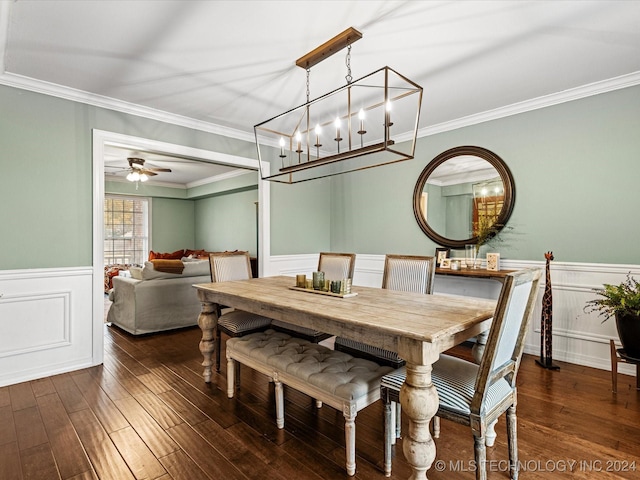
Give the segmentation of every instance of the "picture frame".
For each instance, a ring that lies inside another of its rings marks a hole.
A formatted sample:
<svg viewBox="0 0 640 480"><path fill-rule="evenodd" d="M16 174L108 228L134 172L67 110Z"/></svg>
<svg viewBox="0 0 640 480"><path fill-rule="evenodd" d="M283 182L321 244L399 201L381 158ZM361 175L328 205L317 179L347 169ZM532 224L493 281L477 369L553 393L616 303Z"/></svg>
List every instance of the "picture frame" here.
<svg viewBox="0 0 640 480"><path fill-rule="evenodd" d="M498 253L487 253L486 256L486 269L490 271L499 271L500 269L500 254Z"/></svg>
<svg viewBox="0 0 640 480"><path fill-rule="evenodd" d="M449 258L443 258L440 265L440 268L445 269L450 269L451 265L451 259Z"/></svg>
<svg viewBox="0 0 640 480"><path fill-rule="evenodd" d="M442 260L448 258L450 253L450 248L444 247L437 247L435 252L436 262L436 267L441 267Z"/></svg>

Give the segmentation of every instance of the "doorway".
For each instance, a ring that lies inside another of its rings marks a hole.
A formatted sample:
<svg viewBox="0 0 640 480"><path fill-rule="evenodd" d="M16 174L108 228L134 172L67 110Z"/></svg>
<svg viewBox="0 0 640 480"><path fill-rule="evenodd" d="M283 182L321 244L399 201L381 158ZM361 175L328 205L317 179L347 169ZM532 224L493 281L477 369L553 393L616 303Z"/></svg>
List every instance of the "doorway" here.
<svg viewBox="0 0 640 480"><path fill-rule="evenodd" d="M104 303L103 269L104 259L103 246L104 230L103 219L105 190L104 185L104 165L105 147L110 146L117 146L168 155L180 156L199 161L252 170L258 175L258 254L259 262L258 269L261 275L265 276L270 254L270 230L269 205L270 193L269 182L261 181L259 171L259 162L253 159L185 146L94 129L93 134L93 282L92 290L93 294L92 324L93 330L93 362L94 366L103 362L103 337Z"/></svg>

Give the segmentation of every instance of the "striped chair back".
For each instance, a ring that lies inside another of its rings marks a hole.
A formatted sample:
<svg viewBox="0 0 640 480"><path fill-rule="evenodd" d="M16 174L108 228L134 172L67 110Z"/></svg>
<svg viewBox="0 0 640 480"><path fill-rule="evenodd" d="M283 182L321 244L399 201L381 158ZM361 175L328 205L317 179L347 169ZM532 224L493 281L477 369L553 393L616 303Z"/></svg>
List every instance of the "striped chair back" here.
<svg viewBox="0 0 640 480"><path fill-rule="evenodd" d="M318 271L324 272L326 280L340 280L348 278L354 279L353 278L356 254L340 253L333 253L321 252L319 256Z"/></svg>
<svg viewBox="0 0 640 480"><path fill-rule="evenodd" d="M434 277L435 271L435 257L429 256L391 255L386 255L383 277L382 288L393 290L431 294L433 290Z"/></svg>
<svg viewBox="0 0 640 480"><path fill-rule="evenodd" d="M222 252L220 253L211 253L209 256L212 282L221 282L237 280L244 280L252 278L249 252Z"/></svg>

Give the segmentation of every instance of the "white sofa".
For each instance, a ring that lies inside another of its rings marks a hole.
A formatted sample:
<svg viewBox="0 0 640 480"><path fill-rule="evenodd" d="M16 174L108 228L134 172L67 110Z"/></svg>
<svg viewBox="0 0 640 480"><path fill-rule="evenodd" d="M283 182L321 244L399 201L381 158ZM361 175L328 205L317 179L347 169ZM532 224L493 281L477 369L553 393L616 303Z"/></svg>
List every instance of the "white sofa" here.
<svg viewBox="0 0 640 480"><path fill-rule="evenodd" d="M144 334L196 325L201 308L194 284L211 282L209 260L199 260L183 259L184 269L181 274L160 272L154 269L153 263L145 262L144 268L134 267L130 268L131 277L117 276L113 278L113 288L109 295L112 303L107 316L107 321L134 335Z"/></svg>

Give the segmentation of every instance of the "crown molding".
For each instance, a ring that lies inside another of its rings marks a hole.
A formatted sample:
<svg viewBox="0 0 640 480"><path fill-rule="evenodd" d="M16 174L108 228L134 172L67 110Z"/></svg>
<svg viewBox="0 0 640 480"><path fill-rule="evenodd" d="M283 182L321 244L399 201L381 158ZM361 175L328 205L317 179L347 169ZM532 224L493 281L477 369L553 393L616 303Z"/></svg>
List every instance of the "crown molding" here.
<svg viewBox="0 0 640 480"><path fill-rule="evenodd" d="M193 181L186 184L186 188L193 188L225 180L247 174L255 174L255 171L252 171L240 169L237 169L232 171L210 177Z"/></svg>
<svg viewBox="0 0 640 480"><path fill-rule="evenodd" d="M5 72L0 77L0 84L44 94L60 98L137 116L223 136L253 143L256 139L252 133L190 118L112 98L23 76Z"/></svg>
<svg viewBox="0 0 640 480"><path fill-rule="evenodd" d="M189 182L185 184L172 182L160 181L150 179L144 183L145 185L162 187L166 187L184 190L222 181L243 175L256 173L253 171L242 169L236 169L229 172ZM121 183L133 183L125 178L115 175L105 174L105 181Z"/></svg>
<svg viewBox="0 0 640 480"><path fill-rule="evenodd" d="M253 143L256 139L252 133L190 118L151 108L55 84L5 72L0 75L0 84L74 101L133 115ZM417 133L418 138L425 137L543 108L625 88L640 85L640 71L632 73L520 102L419 129ZM405 133L396 135L396 142L411 141L411 133ZM2 28L0 28L0 53L3 53L2 36ZM4 66L4 55L0 55L0 67ZM0 8L4 7L3 1Z"/></svg>
<svg viewBox="0 0 640 480"><path fill-rule="evenodd" d="M183 184L161 181L149 180L145 182L144 181L144 185L149 186L161 187L165 187L182 190L186 190L187 186ZM128 184L135 183L130 181L125 178L113 175L105 174L105 181Z"/></svg>
<svg viewBox="0 0 640 480"><path fill-rule="evenodd" d="M524 101L450 121L423 128L418 131L418 138L425 137L502 118L556 105L633 86L640 85L640 71L632 73L570 89Z"/></svg>

